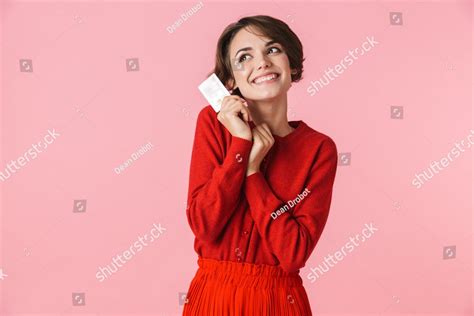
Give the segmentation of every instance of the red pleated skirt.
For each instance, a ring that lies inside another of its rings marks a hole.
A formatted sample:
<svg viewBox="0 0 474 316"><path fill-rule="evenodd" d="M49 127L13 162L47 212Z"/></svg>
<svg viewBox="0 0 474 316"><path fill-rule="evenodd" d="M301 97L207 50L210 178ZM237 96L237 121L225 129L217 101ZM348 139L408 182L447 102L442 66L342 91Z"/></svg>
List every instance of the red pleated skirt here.
<svg viewBox="0 0 474 316"><path fill-rule="evenodd" d="M298 273L288 273L276 266L251 264L228 261L221 261L199 257L198 262L199 267L189 287L182 315L231 316L272 315L283 316L311 316L312 314L307 294L303 286L302 280Z"/></svg>

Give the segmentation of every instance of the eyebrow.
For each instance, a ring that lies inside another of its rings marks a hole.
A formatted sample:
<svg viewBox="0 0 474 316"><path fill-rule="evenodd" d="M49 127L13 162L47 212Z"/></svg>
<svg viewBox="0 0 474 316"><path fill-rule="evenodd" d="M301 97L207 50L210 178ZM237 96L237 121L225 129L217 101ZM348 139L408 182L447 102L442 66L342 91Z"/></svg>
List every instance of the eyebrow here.
<svg viewBox="0 0 474 316"><path fill-rule="evenodd" d="M236 57L239 52L242 51L247 51L252 50L252 47L245 47L240 49L236 52L235 57ZM267 42L265 46L266 47L267 47L273 44L280 44L276 41L274 40L270 40L272 41Z"/></svg>

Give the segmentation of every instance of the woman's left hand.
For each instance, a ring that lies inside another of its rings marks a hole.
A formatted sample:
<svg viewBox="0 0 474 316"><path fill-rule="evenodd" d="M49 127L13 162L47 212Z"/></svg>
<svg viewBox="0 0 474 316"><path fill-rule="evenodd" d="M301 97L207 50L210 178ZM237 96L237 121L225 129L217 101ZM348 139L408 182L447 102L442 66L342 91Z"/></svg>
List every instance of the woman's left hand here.
<svg viewBox="0 0 474 316"><path fill-rule="evenodd" d="M248 176L259 171L260 165L262 161L268 152L271 148L275 141L271 133L270 129L266 123L261 124L252 129L253 145L249 157L249 161L246 175Z"/></svg>

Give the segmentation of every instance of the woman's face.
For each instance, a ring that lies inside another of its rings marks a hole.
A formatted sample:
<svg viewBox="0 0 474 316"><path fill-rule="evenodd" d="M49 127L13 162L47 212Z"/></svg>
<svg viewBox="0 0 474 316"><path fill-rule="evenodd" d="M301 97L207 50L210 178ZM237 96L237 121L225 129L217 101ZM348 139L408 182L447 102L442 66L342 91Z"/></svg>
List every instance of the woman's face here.
<svg viewBox="0 0 474 316"><path fill-rule="evenodd" d="M288 57L282 45L278 43L272 43L269 37L255 35L244 28L237 32L230 44L229 52L229 56L232 66L232 71L235 79L235 83L231 80L228 84L229 87L238 88L244 98L252 100L260 100L271 99L285 94L289 89L291 85L291 71ZM257 79L263 75L270 73L278 75L273 79L259 82ZM261 34L256 28L251 28L254 33Z"/></svg>

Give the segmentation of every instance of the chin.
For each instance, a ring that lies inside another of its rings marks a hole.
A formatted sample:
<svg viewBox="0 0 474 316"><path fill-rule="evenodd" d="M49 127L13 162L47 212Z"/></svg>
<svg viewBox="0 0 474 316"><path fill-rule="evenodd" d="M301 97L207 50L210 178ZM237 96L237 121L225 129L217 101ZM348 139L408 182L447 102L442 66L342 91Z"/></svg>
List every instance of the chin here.
<svg viewBox="0 0 474 316"><path fill-rule="evenodd" d="M278 86L267 89L260 89L251 84L248 89L242 90L243 95L246 99L258 101L260 100L273 99L278 97L287 93L291 86L291 82L280 84Z"/></svg>
<svg viewBox="0 0 474 316"><path fill-rule="evenodd" d="M257 101L260 101L269 100L277 98L283 94L281 91L280 93L276 93L262 94L255 97L256 102Z"/></svg>

